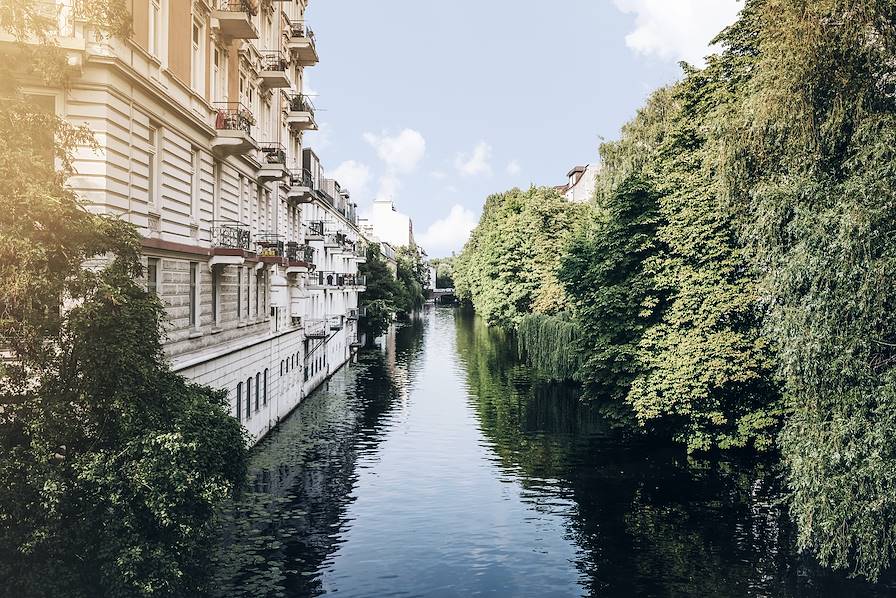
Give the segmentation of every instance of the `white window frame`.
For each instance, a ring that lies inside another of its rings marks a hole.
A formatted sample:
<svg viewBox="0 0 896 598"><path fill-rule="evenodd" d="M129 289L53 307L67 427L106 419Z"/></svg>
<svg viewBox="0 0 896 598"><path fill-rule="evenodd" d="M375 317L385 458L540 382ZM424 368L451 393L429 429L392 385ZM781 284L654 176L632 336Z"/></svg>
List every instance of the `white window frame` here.
<svg viewBox="0 0 896 598"><path fill-rule="evenodd" d="M160 213L161 207L161 189L162 185L161 176L161 171L162 157L164 145L164 128L154 122L150 122L148 126L148 166L149 170L148 175L148 205L151 212Z"/></svg>
<svg viewBox="0 0 896 598"><path fill-rule="evenodd" d="M191 34L191 80L193 89L201 95L205 95L205 30L204 23L199 19L194 17L192 21Z"/></svg>

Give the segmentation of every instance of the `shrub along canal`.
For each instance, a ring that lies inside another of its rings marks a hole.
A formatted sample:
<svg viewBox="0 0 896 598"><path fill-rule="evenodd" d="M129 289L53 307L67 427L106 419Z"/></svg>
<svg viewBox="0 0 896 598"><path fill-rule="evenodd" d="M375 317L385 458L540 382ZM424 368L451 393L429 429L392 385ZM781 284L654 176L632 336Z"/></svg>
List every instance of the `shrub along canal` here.
<svg viewBox="0 0 896 598"><path fill-rule="evenodd" d="M681 448L649 444L628 434L610 409L580 402L574 388L535 381L518 359L513 340L455 309L435 308L387 337L385 351L362 351L358 364L343 369L254 450L251 489L223 520L217 588L221 596L314 596L334 592L341 596L732 596L885 596L896 591L892 582L870 586L824 570L796 552L774 465L745 459L689 459Z"/></svg>

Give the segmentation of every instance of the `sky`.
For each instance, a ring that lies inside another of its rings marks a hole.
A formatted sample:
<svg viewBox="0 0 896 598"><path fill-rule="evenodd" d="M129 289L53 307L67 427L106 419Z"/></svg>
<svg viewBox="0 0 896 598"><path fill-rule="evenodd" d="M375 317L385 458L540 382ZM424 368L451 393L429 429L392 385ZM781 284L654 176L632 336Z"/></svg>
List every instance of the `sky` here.
<svg viewBox="0 0 896 598"><path fill-rule="evenodd" d="M701 65L713 36L735 20L741 0L458 0L437 3L430 0L311 0L305 19L316 35L320 64L306 70L305 92L313 96L320 131L305 134L305 144L319 154L329 176L349 188L363 218L376 197L393 199L397 209L413 218L415 238L432 258L459 252L477 222L486 196L515 187L563 184L571 167L597 162L600 141L618 139L620 127L631 118L653 90L680 78L679 60Z"/></svg>

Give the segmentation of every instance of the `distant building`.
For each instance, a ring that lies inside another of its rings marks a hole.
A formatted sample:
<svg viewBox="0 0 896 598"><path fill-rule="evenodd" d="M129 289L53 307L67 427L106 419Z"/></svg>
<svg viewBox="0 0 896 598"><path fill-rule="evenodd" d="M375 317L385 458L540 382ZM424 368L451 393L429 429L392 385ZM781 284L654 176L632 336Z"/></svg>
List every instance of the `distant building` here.
<svg viewBox="0 0 896 598"><path fill-rule="evenodd" d="M377 199L373 204L369 218L364 224L368 226L374 236L380 240L389 244L396 248L405 246L416 247L413 232L413 223L410 217L396 210L392 201L388 199Z"/></svg>
<svg viewBox="0 0 896 598"><path fill-rule="evenodd" d="M567 175L567 183L556 187L556 189L564 195L568 201L579 203L586 203L592 199L595 191L596 183L596 176L600 169L599 164L591 164L593 165L576 166L569 171Z"/></svg>
<svg viewBox="0 0 896 598"><path fill-rule="evenodd" d="M427 282L425 288L427 290L433 290L437 288L437 269L430 265L427 269Z"/></svg>

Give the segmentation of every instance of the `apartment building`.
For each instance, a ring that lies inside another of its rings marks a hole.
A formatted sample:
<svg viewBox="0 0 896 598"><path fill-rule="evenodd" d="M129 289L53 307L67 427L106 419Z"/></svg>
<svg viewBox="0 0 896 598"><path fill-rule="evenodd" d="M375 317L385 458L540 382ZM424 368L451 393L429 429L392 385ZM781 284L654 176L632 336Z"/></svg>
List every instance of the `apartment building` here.
<svg viewBox="0 0 896 598"><path fill-rule="evenodd" d="M309 0L130 0L134 30L130 40L98 39L77 19L76 0L58 0L43 3L59 24L59 42L76 72L68 90L29 87L27 94L76 125L86 124L94 132L100 151L85 147L77 150L72 188L95 210L132 222L143 234L147 287L158 294L167 308L167 353L175 370L194 380L227 391L232 411L254 439L261 438L332 372L346 362L357 343L357 297L364 287L356 266L364 257L353 204L338 183L304 167L304 132L316 128L314 105L302 92L305 69L318 63L316 40L304 17Z"/></svg>

